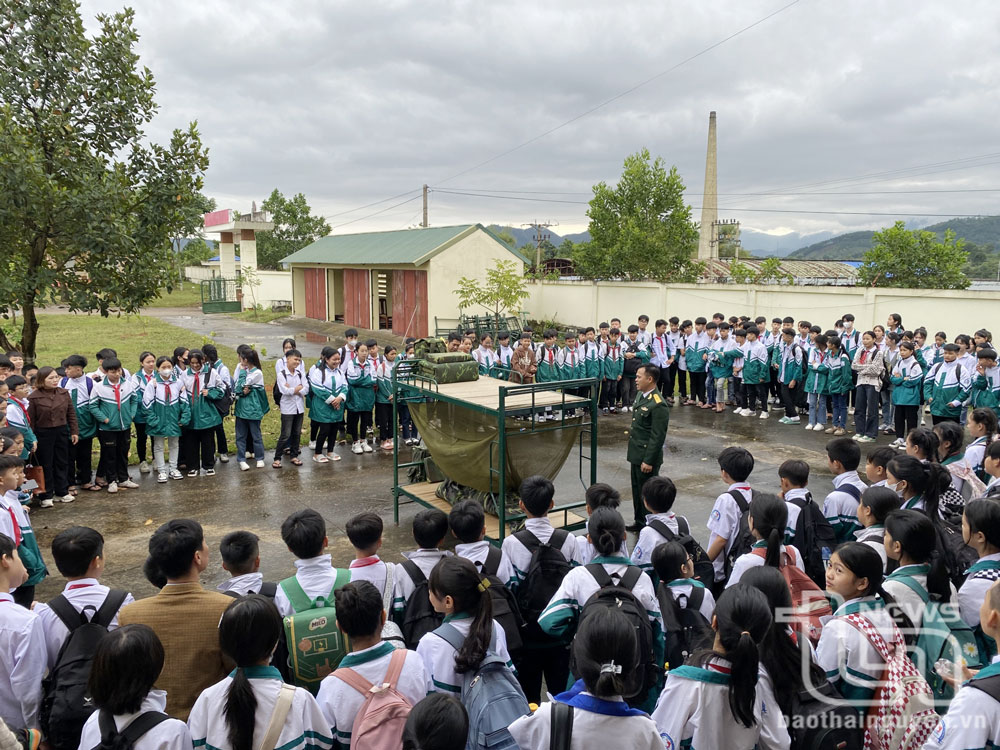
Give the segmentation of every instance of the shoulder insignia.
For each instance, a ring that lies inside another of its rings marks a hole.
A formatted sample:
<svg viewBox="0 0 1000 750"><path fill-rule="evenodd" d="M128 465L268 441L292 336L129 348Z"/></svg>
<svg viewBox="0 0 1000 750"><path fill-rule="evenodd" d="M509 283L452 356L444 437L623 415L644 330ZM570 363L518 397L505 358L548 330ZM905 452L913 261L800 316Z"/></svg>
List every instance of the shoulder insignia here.
<svg viewBox="0 0 1000 750"><path fill-rule="evenodd" d="M652 397L654 402L659 405L662 401L661 397L658 393L654 393Z"/></svg>

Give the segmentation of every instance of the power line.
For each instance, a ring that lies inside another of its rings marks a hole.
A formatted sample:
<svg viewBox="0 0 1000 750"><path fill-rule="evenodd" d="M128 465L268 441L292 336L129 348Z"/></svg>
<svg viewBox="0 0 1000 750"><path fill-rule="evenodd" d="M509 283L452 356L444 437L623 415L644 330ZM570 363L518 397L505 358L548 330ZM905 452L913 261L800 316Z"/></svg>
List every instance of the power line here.
<svg viewBox="0 0 1000 750"><path fill-rule="evenodd" d="M939 194L1000 192L1000 188L958 188L954 189L896 190L872 191L851 191L837 192L831 191L787 192L718 192L718 196L741 196L745 197L766 196L785 196L789 197L834 195L839 196L875 195ZM441 192L453 191L478 193L528 195L592 195L592 192L535 191L529 190L506 190L487 188L440 188ZM705 195L692 191L685 191L685 195Z"/></svg>
<svg viewBox="0 0 1000 750"><path fill-rule="evenodd" d="M423 188L417 188L417 189L404 192L397 195L348 210L325 216L323 218L329 219L348 214L390 201L400 198L414 192L420 192Z"/></svg>
<svg viewBox="0 0 1000 750"><path fill-rule="evenodd" d="M605 100L593 107L507 150L493 156L477 164L438 181L442 184L458 177L466 174L517 151L591 114L676 70L787 10L800 2L800 0L793 0L791 2L675 64L669 68Z"/></svg>
<svg viewBox="0 0 1000 750"><path fill-rule="evenodd" d="M381 214L415 200L421 199L422 195L419 194L393 205L367 215L353 219L331 227L331 230L352 224ZM379 201L378 203L386 202L384 201Z"/></svg>

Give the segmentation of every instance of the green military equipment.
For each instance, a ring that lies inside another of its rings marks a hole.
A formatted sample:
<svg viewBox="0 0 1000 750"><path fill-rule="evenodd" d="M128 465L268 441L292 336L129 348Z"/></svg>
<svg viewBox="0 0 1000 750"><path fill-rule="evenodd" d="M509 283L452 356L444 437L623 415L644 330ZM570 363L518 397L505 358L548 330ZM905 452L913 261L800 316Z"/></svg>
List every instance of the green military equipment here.
<svg viewBox="0 0 1000 750"><path fill-rule="evenodd" d="M434 337L418 338L414 343L414 356L417 358L422 358L431 353L446 353L446 345L443 339Z"/></svg>
<svg viewBox="0 0 1000 750"><path fill-rule="evenodd" d="M478 363L470 357L466 361L435 364L426 360L421 360L418 366L418 373L423 376L434 379L439 385L473 381L479 379Z"/></svg>
<svg viewBox="0 0 1000 750"><path fill-rule="evenodd" d="M435 364L440 364L456 362L466 362L474 359L470 354L463 352L432 352L425 355L422 359Z"/></svg>
<svg viewBox="0 0 1000 750"><path fill-rule="evenodd" d="M306 688L316 695L324 677L333 672L349 650L345 637L337 626L334 592L350 581L350 572L344 569L336 569L335 583L329 594L312 599L305 593L295 576L284 580L279 584L287 597L295 613L282 619L289 656L289 665L295 684Z"/></svg>

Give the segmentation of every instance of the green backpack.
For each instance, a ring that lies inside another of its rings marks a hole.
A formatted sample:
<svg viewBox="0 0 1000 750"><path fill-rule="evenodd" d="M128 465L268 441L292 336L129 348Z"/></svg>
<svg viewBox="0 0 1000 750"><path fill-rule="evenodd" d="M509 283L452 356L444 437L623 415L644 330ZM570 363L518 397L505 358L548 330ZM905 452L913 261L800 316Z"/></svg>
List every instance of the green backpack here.
<svg viewBox="0 0 1000 750"><path fill-rule="evenodd" d="M337 625L334 592L350 581L349 570L336 569L336 580L328 596L320 596L313 600L305 592L294 576L280 582L280 586L296 613L283 618L285 637L289 654L290 673L296 685L306 688L316 695L323 679L337 668L341 660L348 652L346 640Z"/></svg>
<svg viewBox="0 0 1000 750"><path fill-rule="evenodd" d="M934 693L936 705L946 707L954 696L954 689L939 676L934 667L936 660L943 659L954 662L961 658L969 668L975 670L985 665L973 630L960 618L957 605L942 607L939 603L930 601L928 593L916 580L908 576L900 576L893 579L904 584L920 597L925 606L920 632L912 650L921 652L922 662L914 659Z"/></svg>

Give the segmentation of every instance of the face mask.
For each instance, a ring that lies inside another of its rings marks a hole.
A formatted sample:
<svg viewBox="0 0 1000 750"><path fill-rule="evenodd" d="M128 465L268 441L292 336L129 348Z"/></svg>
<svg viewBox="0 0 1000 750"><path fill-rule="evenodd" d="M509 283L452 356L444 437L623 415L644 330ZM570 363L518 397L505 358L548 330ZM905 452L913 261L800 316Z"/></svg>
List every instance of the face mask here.
<svg viewBox="0 0 1000 750"><path fill-rule="evenodd" d="M901 494L899 487L902 482L898 480L896 483L891 485L887 483L885 486L888 489L899 494Z"/></svg>

